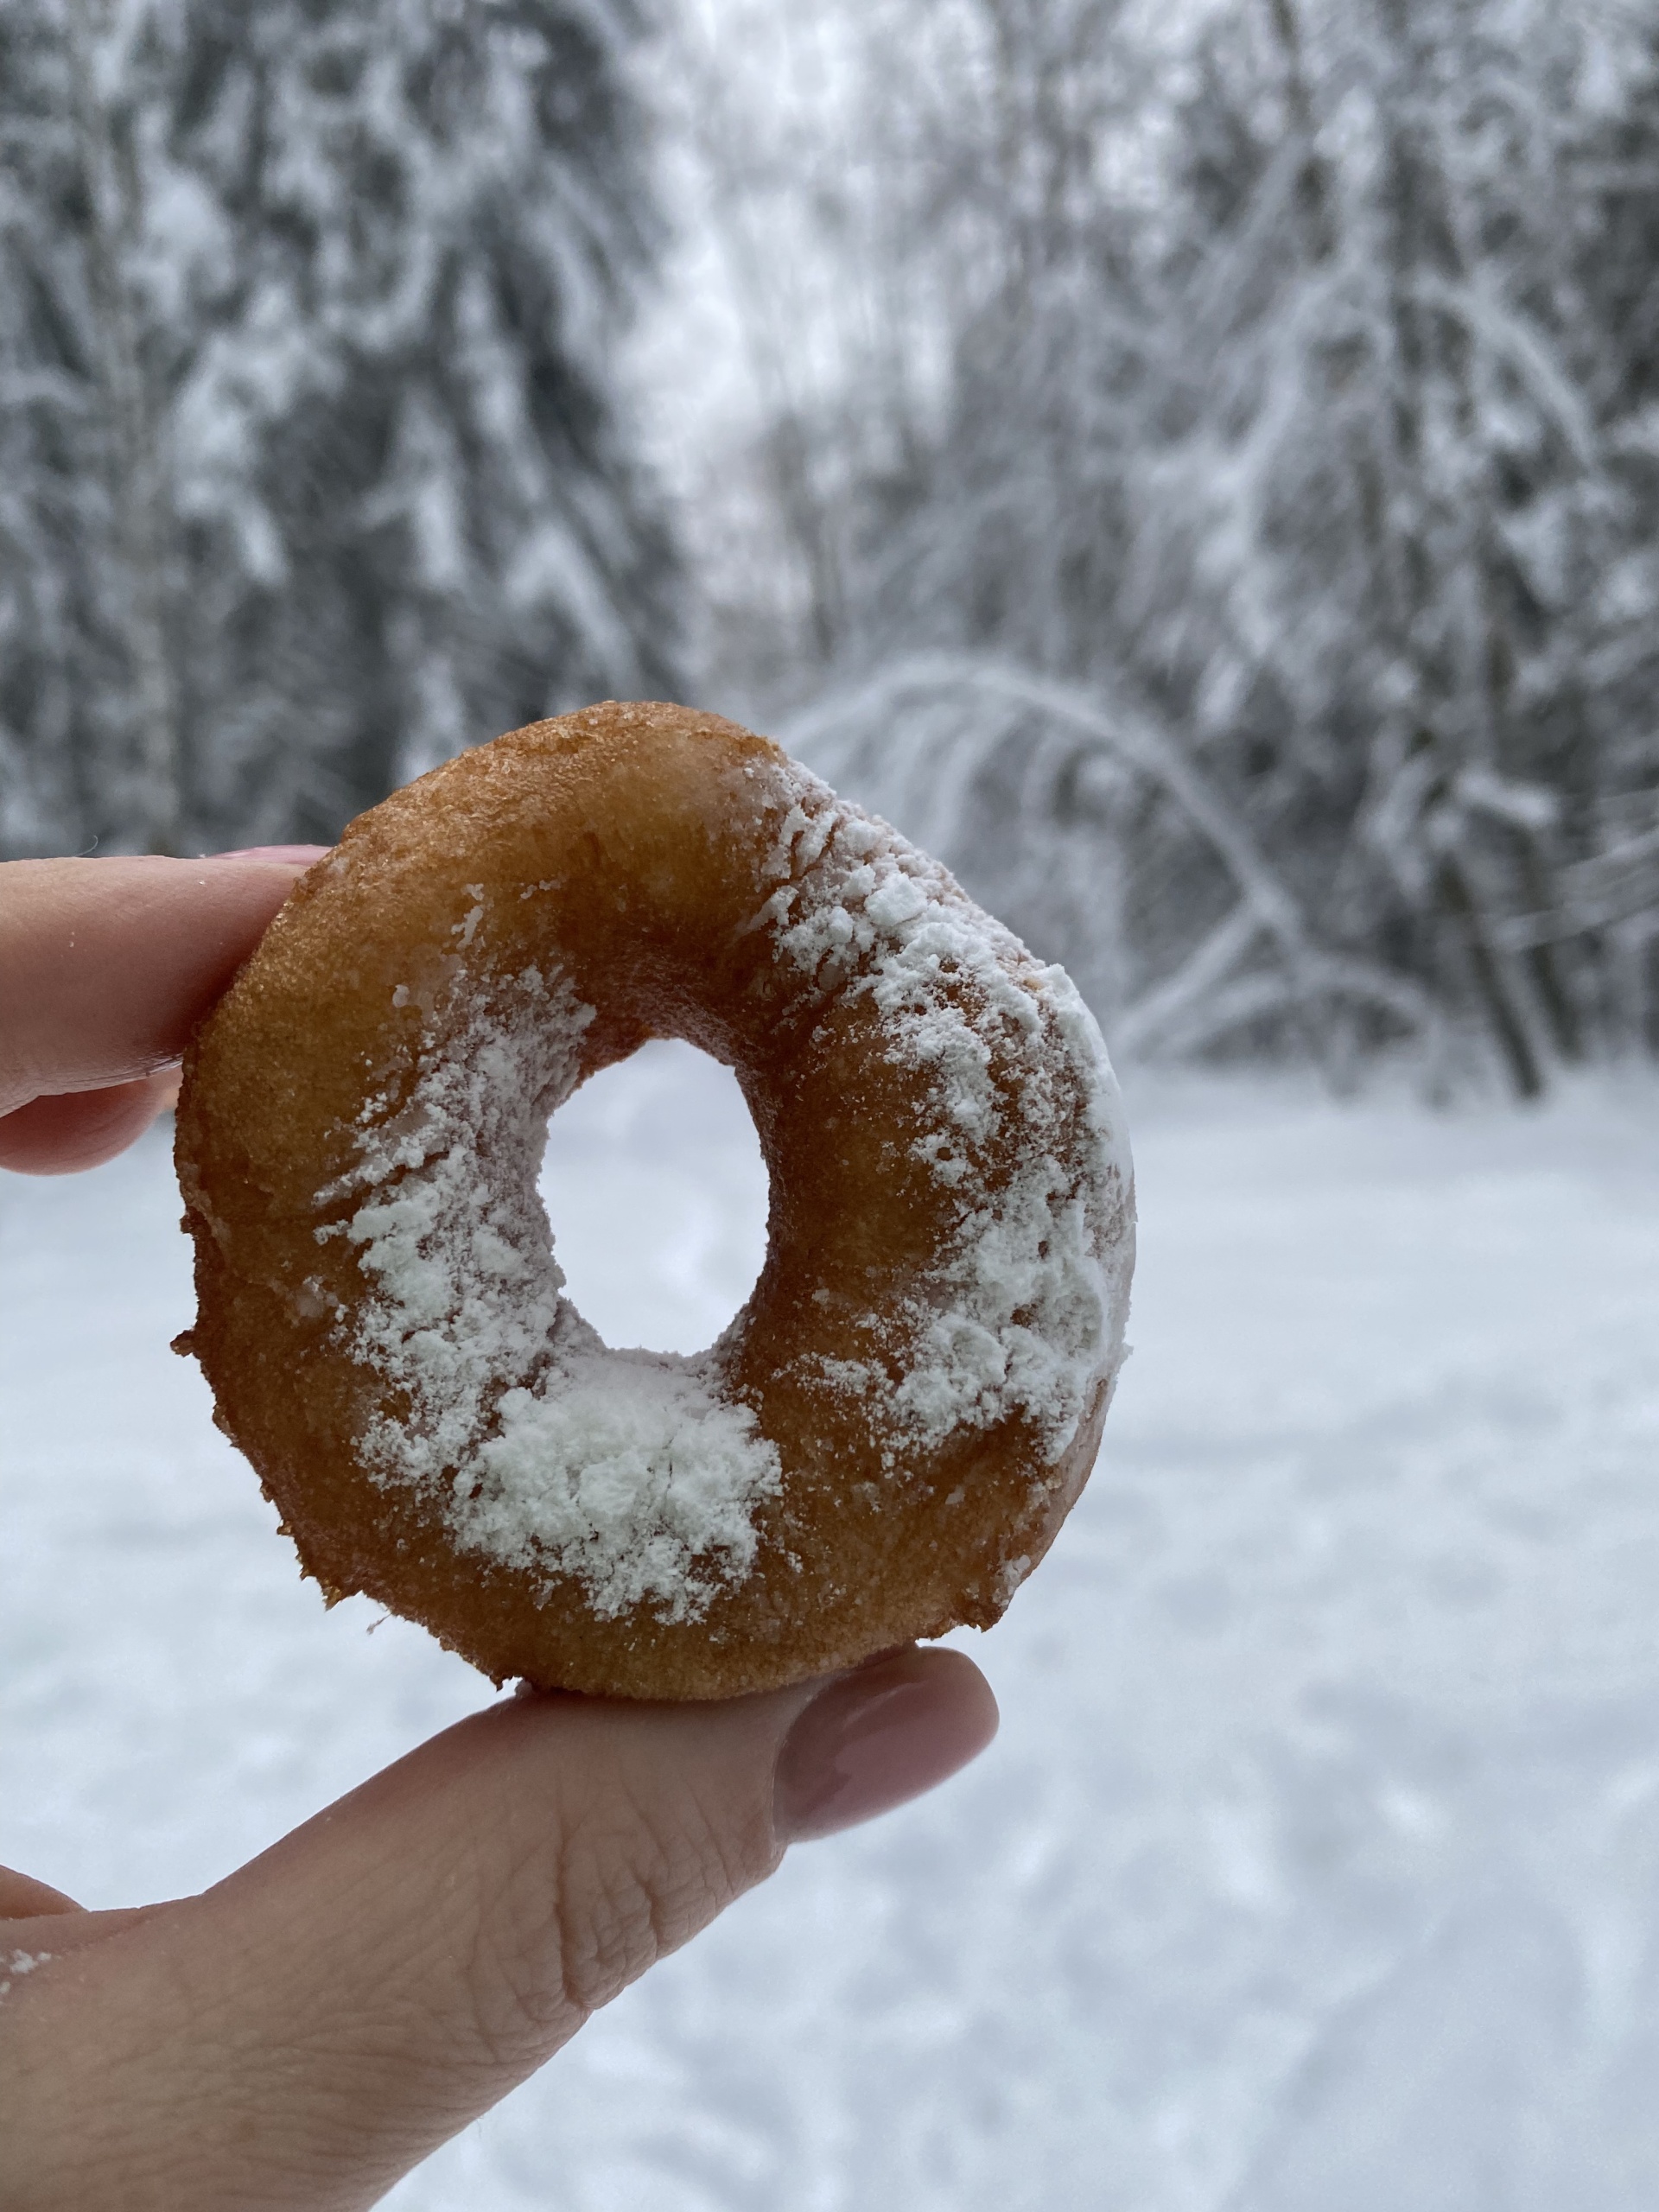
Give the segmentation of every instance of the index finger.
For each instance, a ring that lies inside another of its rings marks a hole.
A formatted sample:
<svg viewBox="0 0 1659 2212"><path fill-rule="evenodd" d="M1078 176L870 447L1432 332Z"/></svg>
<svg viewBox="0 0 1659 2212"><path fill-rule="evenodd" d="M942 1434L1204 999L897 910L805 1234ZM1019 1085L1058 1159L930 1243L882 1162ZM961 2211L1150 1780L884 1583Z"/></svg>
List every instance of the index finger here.
<svg viewBox="0 0 1659 2212"><path fill-rule="evenodd" d="M254 948L303 868L326 848L286 848L194 861L146 857L21 861L0 865L0 1117L38 1099L135 1083L181 1057L194 1027Z"/></svg>

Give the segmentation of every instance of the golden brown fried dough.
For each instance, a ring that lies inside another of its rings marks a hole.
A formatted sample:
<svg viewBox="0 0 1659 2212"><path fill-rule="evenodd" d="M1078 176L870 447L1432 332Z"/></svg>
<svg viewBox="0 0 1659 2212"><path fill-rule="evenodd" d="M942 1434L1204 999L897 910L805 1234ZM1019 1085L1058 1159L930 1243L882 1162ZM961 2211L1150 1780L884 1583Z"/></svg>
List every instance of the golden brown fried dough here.
<svg viewBox="0 0 1659 2212"><path fill-rule="evenodd" d="M359 818L305 877L195 1041L187 1062L176 1153L195 1249L200 1316L188 1338L215 1392L219 1423L252 1461L311 1573L331 1598L360 1591L428 1628L494 1678L641 1698L707 1698L776 1686L963 1623L989 1624L1047 1546L1090 1471L1122 1351L1133 1243L1133 1192L1116 1089L1094 1023L1061 970L1044 966L890 828L843 803L766 739L679 707L612 702L512 733L435 770ZM654 1036L684 1038L736 1071L772 1177L768 1255L751 1299L715 1346L692 1360L607 1349L565 1299L537 1186L548 1116L582 1079Z"/></svg>

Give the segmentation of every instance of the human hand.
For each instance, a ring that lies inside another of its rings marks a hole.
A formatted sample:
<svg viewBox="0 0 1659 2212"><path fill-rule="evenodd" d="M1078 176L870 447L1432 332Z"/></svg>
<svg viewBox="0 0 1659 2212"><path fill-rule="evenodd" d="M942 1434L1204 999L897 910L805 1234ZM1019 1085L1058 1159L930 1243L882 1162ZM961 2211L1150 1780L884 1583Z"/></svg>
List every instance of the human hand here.
<svg viewBox="0 0 1659 2212"><path fill-rule="evenodd" d="M251 951L300 874L325 848L274 847L194 861L147 857L34 861L0 864L0 1166L27 1173L62 1173L101 1164L135 1141L176 1094L178 1065L192 1030Z"/></svg>
<svg viewBox="0 0 1659 2212"><path fill-rule="evenodd" d="M905 1650L838 1677L720 1704L669 1707L540 1694L508 1697L427 1743L200 1897L121 1910L85 1912L46 1885L0 1871L0 2197L13 2212L340 2212L372 2203L403 2173L540 2065L594 2011L776 1867L787 1845L868 1818L946 1777L990 1740L996 1708L978 1670L952 1650ZM152 860L19 862L0 867L0 1165L45 1173L97 1164L131 1141L165 1103L188 1035L253 946L311 853L286 849L196 862Z"/></svg>

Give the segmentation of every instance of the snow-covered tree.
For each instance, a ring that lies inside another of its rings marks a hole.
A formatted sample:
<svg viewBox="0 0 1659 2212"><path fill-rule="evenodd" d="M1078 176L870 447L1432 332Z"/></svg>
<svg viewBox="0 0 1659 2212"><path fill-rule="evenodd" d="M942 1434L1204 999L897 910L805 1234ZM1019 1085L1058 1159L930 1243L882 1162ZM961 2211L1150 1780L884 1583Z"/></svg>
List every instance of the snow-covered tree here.
<svg viewBox="0 0 1659 2212"><path fill-rule="evenodd" d="M1536 1090L1548 1059L1583 1052L1595 996L1558 943L1520 943L1524 921L1554 904L1554 872L1592 849L1601 733L1586 689L1600 579L1618 546L1620 494L1600 392L1608 362L1584 299L1590 194L1576 175L1592 122L1582 99L1590 43L1571 16L1528 0L1440 0L1431 8L1365 0L1339 9L1271 0L1256 55L1243 55L1236 22L1196 103L1232 111L1233 193L1213 222L1204 284L1225 304L1210 346L1192 346L1195 431L1167 455L1213 604L1203 668L1192 671L1199 743L1236 755L1239 703L1256 694L1258 766L1244 797L1258 822L1292 806L1328 934L1389 949L1447 1008L1490 1038L1517 1090Z"/></svg>
<svg viewBox="0 0 1659 2212"><path fill-rule="evenodd" d="M854 280L826 288L850 329L843 380L771 386L759 451L790 453L791 503L775 541L796 590L757 597L810 676L772 697L823 764L944 847L989 900L1076 967L1126 1043L1173 1052L1291 1040L1338 1058L1407 1033L1430 1043L1449 1076L1484 1059L1530 1093L1556 1064L1659 1030L1659 772L1652 676L1659 640L1654 413L1659 26L1650 8L1582 12L1543 0L1258 0L1175 15L1099 0L915 0L904 9L825 5L850 51L820 112L862 117L852 160L825 161L834 134L784 124L807 162L797 220L828 204L818 251Z"/></svg>
<svg viewBox="0 0 1659 2212"><path fill-rule="evenodd" d="M13 850L91 841L181 849L222 837L326 836L399 779L497 729L604 692L662 689L674 658L674 563L654 494L633 457L616 365L619 341L655 238L648 170L622 67L639 22L624 0L20 0L0 14L0 130L6 152L0 271L0 829Z"/></svg>

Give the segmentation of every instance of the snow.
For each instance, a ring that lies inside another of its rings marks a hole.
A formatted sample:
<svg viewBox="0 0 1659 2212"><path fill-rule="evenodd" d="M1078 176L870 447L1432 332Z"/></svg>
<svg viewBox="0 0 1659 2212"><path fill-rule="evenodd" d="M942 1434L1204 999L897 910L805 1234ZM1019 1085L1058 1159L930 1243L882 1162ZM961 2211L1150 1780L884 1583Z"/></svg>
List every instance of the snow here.
<svg viewBox="0 0 1659 2212"><path fill-rule="evenodd" d="M862 1832L796 1851L776 1879L594 2021L552 2067L393 2192L399 2212L567 2206L574 2212L1638 2212L1659 2188L1659 1090L1605 1082L1530 1113L1436 1116L1386 1100L1345 1108L1262 1083L1132 1092L1143 1235L1129 1361L1096 1477L1052 1555L991 1637L965 1638L998 1689L1004 1732L982 1762L931 1798ZM175 1194L161 1137L88 1179L0 1185L1 1858L104 1905L208 1882L388 1758L492 1694L421 1635L353 1600L328 1614L298 1578L251 1478L212 1429L196 1370L165 1350L190 1309ZM564 1109L550 1152L549 1203L575 1297L606 1336L692 1350L739 1304L760 1257L760 1171L728 1077L677 1047L653 1047Z"/></svg>

